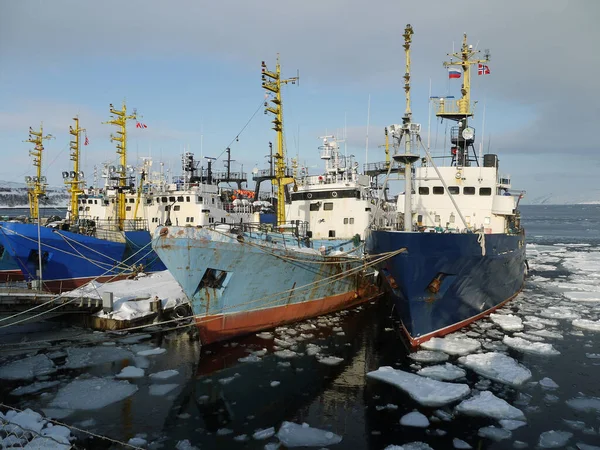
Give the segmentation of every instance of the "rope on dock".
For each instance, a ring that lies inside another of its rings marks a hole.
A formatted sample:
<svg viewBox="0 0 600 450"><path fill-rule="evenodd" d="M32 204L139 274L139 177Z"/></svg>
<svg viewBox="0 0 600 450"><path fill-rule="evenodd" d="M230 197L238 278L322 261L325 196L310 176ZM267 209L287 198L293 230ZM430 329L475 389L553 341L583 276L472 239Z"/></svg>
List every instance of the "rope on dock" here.
<svg viewBox="0 0 600 450"><path fill-rule="evenodd" d="M59 425L75 431L83 433L93 437L114 443L129 448L139 450L143 450L143 448L121 441L80 428L46 417L45 416L44 420L55 425ZM66 444L56 439L50 435L42 435L35 432L35 431L28 428L24 428L18 424L14 424L8 419L4 420L0 419L0 424L9 426L13 429L16 428L23 433L19 436L17 431L4 431L10 435L14 435L18 438L22 438L25 433L31 433L35 438L50 439L59 444L59 449L68 444ZM24 412L20 409L0 402L0 407L6 408L18 412ZM70 448L78 448L73 446Z"/></svg>

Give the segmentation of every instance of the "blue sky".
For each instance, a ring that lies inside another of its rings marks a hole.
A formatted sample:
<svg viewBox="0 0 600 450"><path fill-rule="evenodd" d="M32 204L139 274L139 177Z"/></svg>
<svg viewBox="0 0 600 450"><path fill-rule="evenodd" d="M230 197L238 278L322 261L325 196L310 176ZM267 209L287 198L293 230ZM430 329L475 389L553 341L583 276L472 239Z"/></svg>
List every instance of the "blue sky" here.
<svg viewBox="0 0 600 450"><path fill-rule="evenodd" d="M402 33L406 22L414 25L412 91L414 120L422 123L426 140L430 79L433 95L458 94L459 81L448 82L442 62L467 31L472 44L492 51L491 76L473 77L473 98L479 101L474 124L480 134L483 106L486 110L484 146L499 154L502 172L511 173L514 187L527 190L529 200L551 194L600 197L600 192L591 188L600 164L595 127L600 116L597 104L589 100L600 95L595 76L600 68L600 58L594 46L600 39L595 22L600 15L600 2L585 0L577 2L532 0L527 2L433 1L423 4L411 2L336 0L281 3L277 10L267 3L236 1L128 1L82 2L59 0L49 2L0 0L0 147L4 163L0 170L0 180L21 181L31 170L26 131L44 121L44 131L57 137L45 144L45 169L51 183L60 184L60 173L68 167L68 128L77 113L92 144L83 148L84 169L89 180L94 166L115 157L114 146L109 142L108 105L127 99L128 108L137 108L148 128L141 131L130 125L129 161L150 154L178 171L180 155L184 149L207 156L218 157L231 142L233 166L249 172L255 166L264 167L269 141L275 141L269 118L260 110L236 142L235 137L265 98L260 85L260 60L274 68L276 53L280 52L284 76L293 76L300 70L301 85L284 87L284 111L288 157L297 155L313 174L321 167L318 154L319 137L327 132L341 135L346 122L349 152L364 163L368 97L370 97L369 162L382 159L383 127L400 121L404 110ZM442 153L444 128L432 118L432 141Z"/></svg>

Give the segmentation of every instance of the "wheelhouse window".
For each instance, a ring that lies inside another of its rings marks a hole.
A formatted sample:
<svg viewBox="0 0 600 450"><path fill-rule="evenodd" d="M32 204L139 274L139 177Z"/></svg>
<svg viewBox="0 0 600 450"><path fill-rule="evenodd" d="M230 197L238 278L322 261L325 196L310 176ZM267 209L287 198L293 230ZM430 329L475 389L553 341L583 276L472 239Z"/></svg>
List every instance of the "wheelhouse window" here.
<svg viewBox="0 0 600 450"><path fill-rule="evenodd" d="M176 197L173 196L169 197L169 202L175 202L175 198Z"/></svg>
<svg viewBox="0 0 600 450"><path fill-rule="evenodd" d="M418 191L419 195L429 195L429 187L419 187Z"/></svg>
<svg viewBox="0 0 600 450"><path fill-rule="evenodd" d="M175 205L173 208L174 211L179 211L180 209L180 205Z"/></svg>
<svg viewBox="0 0 600 450"><path fill-rule="evenodd" d="M178 196L177 199L178 202L182 202L184 201L184 197L182 196Z"/></svg>
<svg viewBox="0 0 600 450"><path fill-rule="evenodd" d="M331 202L325 202L324 205L324 209L325 211L329 211L333 210L333 203ZM334 235L333 237L335 237Z"/></svg>
<svg viewBox="0 0 600 450"><path fill-rule="evenodd" d="M442 186L434 186L432 191L434 195L443 195L444 193L444 187Z"/></svg>
<svg viewBox="0 0 600 450"><path fill-rule="evenodd" d="M463 188L463 194L466 195L475 195L475 187L470 187L468 186Z"/></svg>
<svg viewBox="0 0 600 450"><path fill-rule="evenodd" d="M492 192L491 188L489 187L483 187L479 189L479 195L484 196L490 196Z"/></svg>
<svg viewBox="0 0 600 450"><path fill-rule="evenodd" d="M460 192L460 190L458 186L448 186L448 192L453 195L458 195Z"/></svg>
<svg viewBox="0 0 600 450"><path fill-rule="evenodd" d="M310 211L318 211L320 206L320 204L318 203L311 203L309 206Z"/></svg>

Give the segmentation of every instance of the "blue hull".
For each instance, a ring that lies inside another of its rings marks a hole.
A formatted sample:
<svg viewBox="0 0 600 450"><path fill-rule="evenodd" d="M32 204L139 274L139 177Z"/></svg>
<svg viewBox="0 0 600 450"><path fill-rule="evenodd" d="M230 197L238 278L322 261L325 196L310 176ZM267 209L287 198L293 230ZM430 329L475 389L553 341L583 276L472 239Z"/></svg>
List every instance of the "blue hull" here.
<svg viewBox="0 0 600 450"><path fill-rule="evenodd" d="M255 235L226 233L205 228L171 227L155 231L154 248L171 273L179 283L190 300L202 342L206 344L297 321L353 306L377 296L378 292L373 282L372 272L367 273L362 270L362 261L358 258L324 257L316 250L305 248L299 251L288 242L284 247L280 240L266 241ZM352 269L356 269L350 277L341 275Z"/></svg>
<svg viewBox="0 0 600 450"><path fill-rule="evenodd" d="M4 238L2 233L0 231L0 282L4 282L19 281L23 280L23 275L16 261L10 254L6 247L8 244Z"/></svg>
<svg viewBox="0 0 600 450"><path fill-rule="evenodd" d="M126 231L121 234L121 242L110 241L94 237L46 227L40 227L40 238L42 250L42 274L45 288L50 291L59 292L75 288L93 279L103 282L128 277L140 270L148 272L166 270L164 265L150 246L151 236L148 231ZM37 280L38 258L38 225L12 222L0 222L0 231L5 242L5 247L22 272L26 281Z"/></svg>
<svg viewBox="0 0 600 450"><path fill-rule="evenodd" d="M367 251L373 255L406 247L406 251L386 261L380 269L395 302L396 308L411 344L417 345L435 336L442 336L471 323L515 296L523 286L526 270L524 235L485 234L485 256L476 234L429 233L385 231L373 231L367 242Z"/></svg>

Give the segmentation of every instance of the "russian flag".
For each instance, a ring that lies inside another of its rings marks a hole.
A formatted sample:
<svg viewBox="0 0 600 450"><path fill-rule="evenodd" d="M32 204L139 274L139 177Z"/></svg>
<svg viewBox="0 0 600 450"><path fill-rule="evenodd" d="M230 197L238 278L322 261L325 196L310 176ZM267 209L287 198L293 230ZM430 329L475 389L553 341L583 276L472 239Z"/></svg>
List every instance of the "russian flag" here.
<svg viewBox="0 0 600 450"><path fill-rule="evenodd" d="M461 78L461 70L457 68L448 68L448 72L449 76L450 79L457 78Z"/></svg>

